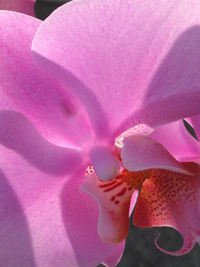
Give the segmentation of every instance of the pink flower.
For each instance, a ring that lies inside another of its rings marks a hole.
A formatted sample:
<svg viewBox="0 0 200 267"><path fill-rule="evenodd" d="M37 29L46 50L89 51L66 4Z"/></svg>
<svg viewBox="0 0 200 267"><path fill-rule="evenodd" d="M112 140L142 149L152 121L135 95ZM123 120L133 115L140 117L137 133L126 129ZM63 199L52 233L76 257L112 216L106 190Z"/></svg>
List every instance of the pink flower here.
<svg viewBox="0 0 200 267"><path fill-rule="evenodd" d="M176 229L184 237L184 245L180 250L173 252L168 252L161 248L160 249L168 254L177 255L181 255L189 252L193 247L196 241L198 242L200 236L199 225L199 206L200 182L199 178L200 174L199 162L200 148L199 142L192 137L186 130L182 121L178 121L158 128L147 135L146 129L143 124L132 129L129 137L124 138L124 143L121 149L121 155L123 166L121 173L114 179L109 182L104 182L100 181L93 171L86 176L86 182L81 188L96 198L100 208L99 223L98 227L99 233L103 240L107 242L120 242L125 238L128 232L129 220L129 214L135 205L133 220L134 225L141 227L169 226ZM137 190L141 189L139 196ZM156 239L156 245L158 246Z"/></svg>
<svg viewBox="0 0 200 267"><path fill-rule="evenodd" d="M34 4L35 0L1 0L0 3L0 9L6 10L10 10L20 12L25 13L29 15L34 15Z"/></svg>
<svg viewBox="0 0 200 267"><path fill-rule="evenodd" d="M38 266L45 267L76 266L93 267L102 261L109 266L115 265L121 257L127 232L128 215L135 203L140 186L144 184L136 206L134 221L139 226L169 225L177 229L185 237L185 243L180 253L184 253L190 249L198 236L198 211L197 197L199 190L199 183L194 166L183 162L190 162L199 157L199 143L190 137L180 123L175 121L185 117L191 117L200 113L199 103L200 99L199 76L200 55L199 42L199 1L146 1L87 0L71 2L58 9L44 22L22 14L2 11L0 15L0 108L0 164L1 168L0 181L1 194L0 233L0 266ZM98 207L92 197L81 191L80 187L94 196L99 202L100 212L98 220ZM158 194L164 206L156 206ZM174 189L177 183L181 189L179 193ZM187 224L181 224L183 218L187 218ZM160 180L166 181L160 184Z"/></svg>

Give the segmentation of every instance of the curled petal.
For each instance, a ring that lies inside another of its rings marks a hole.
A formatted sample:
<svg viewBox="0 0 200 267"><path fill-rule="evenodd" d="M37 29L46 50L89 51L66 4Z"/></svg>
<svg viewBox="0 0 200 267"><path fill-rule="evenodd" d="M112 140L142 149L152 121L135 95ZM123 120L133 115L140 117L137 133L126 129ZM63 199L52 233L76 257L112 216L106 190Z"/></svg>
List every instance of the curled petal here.
<svg viewBox="0 0 200 267"><path fill-rule="evenodd" d="M182 247L178 250L174 251L168 251L159 246L158 242L159 236L155 239L155 242L154 242L157 248L164 253L169 254L167 255L179 256L189 253L193 248L195 244L195 240L191 237L193 236L188 236L186 232L184 235L183 233L183 236L184 238Z"/></svg>
<svg viewBox="0 0 200 267"><path fill-rule="evenodd" d="M124 167L130 171L138 171L146 169L154 169L152 168L167 169L177 171L183 173L189 173L185 169L183 165L182 165L172 157L166 149L160 144L152 139L148 136L135 135L125 139L124 144L121 151L121 156Z"/></svg>
<svg viewBox="0 0 200 267"><path fill-rule="evenodd" d="M193 176L180 174L165 170L153 170L150 178L143 183L143 186L135 208L133 223L140 227L156 227L167 226L172 227L178 231L182 236L184 240L182 248L177 251L169 252L162 249L160 250L172 255L180 255L188 253L193 247L197 238L198 238L200 233L199 224L200 215L199 210L199 203L200 185L199 178ZM159 247L156 238L156 245Z"/></svg>
<svg viewBox="0 0 200 267"><path fill-rule="evenodd" d="M183 162L192 162L197 161L197 163L200 159L200 144L186 129L182 120L179 120L179 121L164 125L160 127L156 128L154 132L150 134L150 137L154 139L156 141L162 144L176 160Z"/></svg>
<svg viewBox="0 0 200 267"><path fill-rule="evenodd" d="M154 126L173 121L199 113L200 91L200 79L198 71L200 67L200 33L199 0L185 0L179 1L157 0L153 1L145 0L141 1L135 0L89 0L87 1L74 1L64 5L46 19L42 24L34 38L32 48L34 57L37 63L48 72L57 76L63 84L69 88L77 95L84 105L88 113L96 134L100 138L114 138L137 123L146 123Z"/></svg>

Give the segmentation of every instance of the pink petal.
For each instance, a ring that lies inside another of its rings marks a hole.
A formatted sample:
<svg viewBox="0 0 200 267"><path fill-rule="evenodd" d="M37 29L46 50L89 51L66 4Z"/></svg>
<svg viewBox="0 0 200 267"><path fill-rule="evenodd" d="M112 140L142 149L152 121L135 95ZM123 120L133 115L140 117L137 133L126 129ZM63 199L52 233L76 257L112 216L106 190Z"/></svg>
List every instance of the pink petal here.
<svg viewBox="0 0 200 267"><path fill-rule="evenodd" d="M122 256L124 248L125 243L121 243L121 246L118 246L116 250L117 251L115 251L105 260L103 262L104 265L110 267L115 267L120 260Z"/></svg>
<svg viewBox="0 0 200 267"><path fill-rule="evenodd" d="M154 169L152 168L166 169L176 171L183 173L187 173L182 164L175 160L163 146L149 137L150 136L135 135L124 139L124 145L121 151L121 157L124 167L130 171L138 171L146 169Z"/></svg>
<svg viewBox="0 0 200 267"><path fill-rule="evenodd" d="M68 248L70 245L62 225L63 224L60 213L59 192L63 179L58 179L58 175L52 171L47 173L41 171L31 165L10 149L0 146L1 154L0 162L1 170L0 176L1 190L0 199L1 197L0 206L1 211L0 216L0 266L12 267L15 266L39 266L43 267L64 266L65 262L68 258ZM66 154L60 155L60 147L54 148L54 161L59 169ZM35 150L41 150L40 145L50 149L52 145L43 143L37 144L37 138L32 140ZM59 174L62 178L66 177L65 173ZM40 158L44 157L48 155L41 155ZM56 262L59 262L57 266Z"/></svg>
<svg viewBox="0 0 200 267"><path fill-rule="evenodd" d="M123 241L126 237L128 233L129 225L129 210L132 193L136 190L122 180L119 176L112 180L108 182L101 182L95 174L96 173L91 173L86 176L86 180L81 187L81 189L89 194L94 197L97 202L99 207L98 232L101 238L105 242L114 243L118 243ZM136 203L132 203L132 206ZM134 201L136 202L136 197Z"/></svg>
<svg viewBox="0 0 200 267"><path fill-rule="evenodd" d="M162 144L169 152L174 157L179 161L184 162L189 162L200 161L200 143L193 137L191 135L186 129L182 120L178 120L180 121L175 122L156 128L154 132L150 135L154 140Z"/></svg>
<svg viewBox="0 0 200 267"><path fill-rule="evenodd" d="M0 3L0 9L16 11L19 12L34 16L34 4L35 0L1 0Z"/></svg>
<svg viewBox="0 0 200 267"><path fill-rule="evenodd" d="M49 142L41 136L33 125L27 120L25 116L21 114L14 111L0 111L0 144L16 152L28 161L32 165L44 172L50 173L59 176L65 175L71 172L73 172L83 164L83 159L79 150L71 148L59 147ZM15 168L9 161L8 163L10 167Z"/></svg>
<svg viewBox="0 0 200 267"><path fill-rule="evenodd" d="M115 256L115 261L119 260L124 248L124 242L117 244L109 244L102 242L98 234L97 229L98 212L98 208L94 200L84 192L79 192L80 185L82 186L83 181L83 177L79 176L74 176L67 182L63 189L61 197L62 208L63 218L65 222L65 228L72 247L75 253L77 260L79 266L89 267L93 267L107 259L114 261L113 257ZM74 266L72 265L66 265L69 266Z"/></svg>
<svg viewBox="0 0 200 267"><path fill-rule="evenodd" d="M112 255L118 249L118 245L110 245L102 243L97 233L97 223L98 209L95 202L86 194L78 191L82 180L80 176L74 176L69 179L64 172L58 176L56 172L44 172L31 164L13 151L0 145L1 154L0 161L1 170L0 175L0 245L0 266L13 267L13 266L40 267L51 267L60 266L64 267L75 266L93 267ZM54 161L58 168L62 165L62 158L59 154L60 148L58 147L54 149ZM34 138L33 142L36 150L41 149ZM53 145L49 144L45 147L46 152L51 146Z"/></svg>
<svg viewBox="0 0 200 267"><path fill-rule="evenodd" d="M199 73L200 63L200 50L199 46L200 34L198 26L200 22L199 12L200 4L199 0L190 1L186 0L180 1L157 0L153 1L145 0L141 1L133 0L118 1L114 0L91 0L87 1L73 1L56 10L41 26L34 38L32 49L34 57L39 65L50 73L55 75L80 98L86 109L98 137L103 138L108 138L112 135L117 136L123 131L138 123L144 123L155 125L176 120L190 115L199 113L200 91L200 77Z"/></svg>
<svg viewBox="0 0 200 267"><path fill-rule="evenodd" d="M148 179L144 182L135 210L133 222L136 226L143 227L167 226L175 228L183 237L185 242L180 250L171 252L160 248L163 251L172 255L180 255L188 253L193 248L196 239L198 239L200 234L199 221L200 217L199 210L199 200L200 186L199 177L185 175L163 170L154 170L150 179Z"/></svg>
<svg viewBox="0 0 200 267"><path fill-rule="evenodd" d="M41 134L56 144L63 145L67 144L80 146L89 142L92 138L88 120L83 109L76 99L64 89L53 79L54 75L50 77L45 74L35 66L30 50L32 39L40 23L37 19L22 14L5 11L0 11L0 46L1 50L0 57L1 66L0 77L0 110L13 110L21 112L38 128Z"/></svg>

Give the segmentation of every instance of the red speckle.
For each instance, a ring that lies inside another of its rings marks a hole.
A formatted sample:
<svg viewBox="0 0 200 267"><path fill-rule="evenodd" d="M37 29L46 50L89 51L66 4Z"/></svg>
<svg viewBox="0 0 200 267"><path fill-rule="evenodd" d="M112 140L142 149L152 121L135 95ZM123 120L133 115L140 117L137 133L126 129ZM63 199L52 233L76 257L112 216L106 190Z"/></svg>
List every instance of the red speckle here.
<svg viewBox="0 0 200 267"><path fill-rule="evenodd" d="M103 183L105 184L100 184L99 187L104 188L104 187L108 187L116 183L115 179L114 181Z"/></svg>
<svg viewBox="0 0 200 267"><path fill-rule="evenodd" d="M111 191L116 188L122 184L123 184L123 181L122 181L118 183L113 186L112 186L109 188L104 190L104 192L108 192Z"/></svg>
<svg viewBox="0 0 200 267"><path fill-rule="evenodd" d="M113 201L115 200L115 196L112 196L110 200Z"/></svg>
<svg viewBox="0 0 200 267"><path fill-rule="evenodd" d="M125 188L123 188L118 194L117 192L117 196L123 196L127 190L126 186Z"/></svg>

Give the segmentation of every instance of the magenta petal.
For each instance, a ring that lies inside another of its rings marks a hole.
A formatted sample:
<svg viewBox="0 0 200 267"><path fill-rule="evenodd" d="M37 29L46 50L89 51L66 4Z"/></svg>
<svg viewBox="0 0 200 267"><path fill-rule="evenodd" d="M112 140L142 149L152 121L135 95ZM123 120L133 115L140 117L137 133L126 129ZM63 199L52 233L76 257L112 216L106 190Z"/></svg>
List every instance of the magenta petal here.
<svg viewBox="0 0 200 267"><path fill-rule="evenodd" d="M183 166L171 156L167 150L160 144L152 139L148 136L135 135L131 137L124 139L124 145L121 151L121 156L124 167L130 171L138 171L146 169L152 169L156 168L161 169L166 169L176 171L183 173L187 173Z"/></svg>
<svg viewBox="0 0 200 267"><path fill-rule="evenodd" d="M83 267L93 267L97 265L107 259L114 261L118 259L122 253L124 248L123 244L124 242L117 244L110 244L102 242L97 231L98 217L98 207L94 199L86 193L79 190L80 185L82 185L83 181L83 177L75 175L66 183L63 189L61 196L61 200L63 219L65 223L65 229L75 254L78 262L77 266ZM67 266L73 266L72 264ZM113 258L115 254L115 259Z"/></svg>
<svg viewBox="0 0 200 267"><path fill-rule="evenodd" d="M182 120L175 122L156 128L154 132L150 134L151 138L160 143L169 151L169 153L179 161L186 162L199 161L200 159L200 143L193 137L191 135L186 129Z"/></svg>
<svg viewBox="0 0 200 267"><path fill-rule="evenodd" d="M98 231L99 235L104 242L113 243L119 243L124 241L127 236L129 228L129 221L130 211L136 203L136 199L138 194L138 191L131 187L122 179L118 179L118 177L108 182L103 182L98 179L94 172L85 176L85 180L80 189L92 196L97 202L99 207L98 226ZM132 199L131 197L134 192L134 196Z"/></svg>
<svg viewBox="0 0 200 267"><path fill-rule="evenodd" d="M19 12L28 14L33 16L34 14L34 4L35 0L1 0L0 3L0 9L6 10L10 10Z"/></svg>
<svg viewBox="0 0 200 267"><path fill-rule="evenodd" d="M125 243L121 243L121 246L118 246L116 250L105 260L103 262L104 265L110 267L115 267L120 260L122 256L124 248Z"/></svg>
<svg viewBox="0 0 200 267"><path fill-rule="evenodd" d="M198 71L200 67L200 49L199 45L200 33L198 26L200 22L199 12L200 4L199 0L188 2L188 0L178 1L153 1L145 0L141 1L133 0L118 1L114 0L91 0L87 1L73 1L56 10L40 27L34 39L32 48L34 57L40 66L51 73L57 75L63 83L73 91L81 100L85 106L97 135L103 138L108 137L112 134L117 135L137 122L149 123L155 125L179 119L189 115L199 113L200 91L200 77Z"/></svg>
<svg viewBox="0 0 200 267"><path fill-rule="evenodd" d="M58 176L62 176L73 172L80 167L83 163L83 159L79 150L71 148L61 147L52 144L42 137L34 127L22 114L12 111L0 111L0 144L16 152L28 161L32 165L45 172ZM10 166L15 167L10 162Z"/></svg>
<svg viewBox="0 0 200 267"><path fill-rule="evenodd" d="M43 73L33 62L30 48L33 37L40 23L37 19L22 14L5 11L0 11L0 46L1 50L0 57L0 110L14 110L22 113L35 125L42 135L52 142L63 146L68 144L72 145L81 146L92 138L89 124L87 118L83 109L76 99L64 89L52 78Z"/></svg>
<svg viewBox="0 0 200 267"><path fill-rule="evenodd" d="M124 248L120 245L112 245L104 244L100 239L97 233L97 225L98 209L96 203L86 194L78 191L82 180L80 176L74 176L69 179L64 172L59 178L57 174L44 172L33 166L10 149L0 146L1 151L0 164L1 168L0 177L0 246L0 266L13 267L13 266L40 267L51 267L60 266L64 267L75 266L93 267L99 264L105 259L111 257L114 252ZM54 162L59 168L61 159L57 155L60 149L59 146L55 152ZM39 149L36 145L35 149Z"/></svg>
<svg viewBox="0 0 200 267"><path fill-rule="evenodd" d="M66 176L66 172L58 174L52 171L44 172L33 166L11 150L0 145L1 154L0 161L1 170L0 173L0 238L0 266L12 267L15 266L37 267L74 266L67 263L70 256L72 263L76 261L68 239L64 229L61 211L59 195L62 188L63 180ZM63 165L62 160L66 157L61 148L55 146L53 162L58 168ZM37 143L36 137L32 141L35 150L41 150L40 146L45 146L45 151L49 153L52 145L44 142ZM41 154L40 158L49 156L45 154Z"/></svg>

